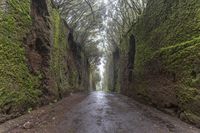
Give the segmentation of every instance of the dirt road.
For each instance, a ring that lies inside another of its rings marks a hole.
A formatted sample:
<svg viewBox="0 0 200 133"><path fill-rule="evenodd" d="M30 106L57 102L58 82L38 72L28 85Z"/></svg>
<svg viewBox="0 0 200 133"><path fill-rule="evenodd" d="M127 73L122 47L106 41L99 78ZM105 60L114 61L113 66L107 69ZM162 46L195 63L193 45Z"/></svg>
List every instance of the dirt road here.
<svg viewBox="0 0 200 133"><path fill-rule="evenodd" d="M29 114L8 122L0 126L0 132L21 133L25 132L26 133L200 133L200 129L198 129L181 121L178 119L163 113L153 108L139 103L131 99L121 95L117 94L110 94L102 92L93 92L92 94L86 95L75 94L63 100L56 104L42 108Z"/></svg>

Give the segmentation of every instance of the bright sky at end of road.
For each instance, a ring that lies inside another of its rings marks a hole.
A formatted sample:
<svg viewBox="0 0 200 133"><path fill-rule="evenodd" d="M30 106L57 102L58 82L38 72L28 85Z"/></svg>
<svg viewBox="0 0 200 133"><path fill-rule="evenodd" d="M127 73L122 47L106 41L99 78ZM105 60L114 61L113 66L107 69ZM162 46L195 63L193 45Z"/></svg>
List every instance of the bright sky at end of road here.
<svg viewBox="0 0 200 133"><path fill-rule="evenodd" d="M104 57L102 57L100 63L99 67L98 65L99 72L101 79L100 84L99 82L98 90L103 90L103 87L102 89L103 85L103 83L104 79L103 81L105 69L105 61Z"/></svg>
<svg viewBox="0 0 200 133"><path fill-rule="evenodd" d="M105 4L106 3L107 5L108 1L109 0L103 0Z"/></svg>
<svg viewBox="0 0 200 133"><path fill-rule="evenodd" d="M97 86L98 91L99 90L103 90L104 75L105 71L105 63L106 61L104 57L102 57L100 61L100 64L98 66L99 73L101 80ZM102 50L106 49L103 47L107 46L106 43L107 42L103 39L102 40L104 41L98 45L98 49ZM102 34L98 35L97 36L98 39L104 38L105 37L102 37L106 35L106 31L101 31L101 33ZM108 0L100 0L99 3L104 2L106 5L108 2ZM104 20L104 26L108 25L107 24L107 20Z"/></svg>

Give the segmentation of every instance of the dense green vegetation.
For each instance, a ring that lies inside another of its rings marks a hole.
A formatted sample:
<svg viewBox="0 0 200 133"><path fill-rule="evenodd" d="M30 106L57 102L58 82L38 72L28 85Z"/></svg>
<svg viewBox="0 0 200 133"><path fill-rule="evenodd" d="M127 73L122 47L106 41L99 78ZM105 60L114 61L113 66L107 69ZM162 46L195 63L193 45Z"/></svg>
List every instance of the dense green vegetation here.
<svg viewBox="0 0 200 133"><path fill-rule="evenodd" d="M168 1L164 0L154 0L148 1L145 7L144 7L136 2L130 3L126 1L123 2L119 0L117 4L112 5L121 11L119 14L114 14L111 18L112 22L109 23L108 40L112 48L110 53L106 56L108 60L106 65L105 80L105 85L107 90L112 91L114 90L133 97L138 100L151 104L163 110L170 109L182 119L195 124L198 126L200 116L199 107L200 103L199 99L200 93L199 89L200 85L200 37L199 39L200 31L200 1L196 0L175 1L173 0ZM120 56L116 59L113 58L119 49ZM130 6L138 8L136 10L131 10ZM133 35L136 42L130 40ZM136 48L135 53L132 48L134 44ZM135 58L131 57L130 54L135 54ZM118 70L116 77L114 70ZM142 1L145 6L146 1Z"/></svg>
<svg viewBox="0 0 200 133"><path fill-rule="evenodd" d="M76 70L72 70L72 73L69 75L72 75L72 77L65 77L67 76L65 73L68 63L66 59L67 57L66 57L68 50L68 44L66 36L68 31L66 31L68 30L61 27L65 27L63 22L64 22L61 18L58 11L55 9L53 9L52 12L52 18L54 34L54 37L53 42L54 40L53 51L51 57L51 71L52 75L55 79L56 85L57 90L55 90L55 94L62 95L62 93L66 91L70 91L71 88L72 90L72 86L69 85L73 84L72 85L76 83L75 78L76 77L78 77L77 73L78 73L76 69L74 68ZM57 92L58 90L58 94Z"/></svg>
<svg viewBox="0 0 200 133"><path fill-rule="evenodd" d="M143 15L138 20L129 35L124 38L120 46L122 50L122 56L126 56L129 48L129 42L128 44L129 36L133 34L136 38L136 56L134 66L134 80L130 83L126 83L130 86L123 92L129 95L133 95L149 102L149 101L158 106L170 108L177 106L179 115L186 121L194 123L198 125L199 121L199 103L200 105L199 97L200 77L199 79L200 71L200 37L199 39L200 31L200 20L199 16L200 12L200 3L198 0L176 1L153 0L149 1ZM168 99L175 99L176 102L173 102ZM159 96L165 94L164 98Z"/></svg>
<svg viewBox="0 0 200 133"><path fill-rule="evenodd" d="M35 107L55 101L72 92L81 91L87 91L89 86L90 65L88 61L88 58L82 48L79 47L77 42L73 41L73 37L69 38L69 28L65 22L61 17L58 9L54 7L50 1L43 1L34 3L33 1L25 0L20 1L18 0L7 0L4 4L4 9L0 10L0 84L0 110L1 122L12 117L18 116L20 114ZM37 9L34 9L36 5Z"/></svg>
<svg viewBox="0 0 200 133"><path fill-rule="evenodd" d="M138 39L138 49L137 56L141 57L141 58L145 56L147 60L151 59L151 56L153 56L154 52L159 49L164 47L173 48L185 42L188 43L185 41L190 41L194 39L199 37L199 30L200 26L199 17L199 1L193 0L189 0L184 2L170 1L172 2L159 1L159 2L154 0L154 1L149 2L149 3L146 10L147 11L144 15L139 21L136 27L135 33ZM149 54L150 55L146 55L142 56L143 53L139 50L145 48L148 52L144 52ZM137 65L142 64L141 60L138 57L136 63ZM139 68L135 68L139 71L139 69L144 69L140 67ZM158 16L162 16L158 18ZM195 46L192 47L196 47L196 44ZM158 8L153 8L156 7ZM191 8L186 8L189 7ZM174 47L169 47L172 46Z"/></svg>
<svg viewBox="0 0 200 133"><path fill-rule="evenodd" d="M0 11L0 69L0 111L9 111L6 113L17 111L20 109L21 111L25 110L29 107L37 103L38 97L41 93L38 89L39 81L39 77L30 74L26 61L23 40L26 36L29 31L29 27L31 26L31 18L29 14L30 10L30 0L24 0L19 2L18 0L7 0L7 11Z"/></svg>

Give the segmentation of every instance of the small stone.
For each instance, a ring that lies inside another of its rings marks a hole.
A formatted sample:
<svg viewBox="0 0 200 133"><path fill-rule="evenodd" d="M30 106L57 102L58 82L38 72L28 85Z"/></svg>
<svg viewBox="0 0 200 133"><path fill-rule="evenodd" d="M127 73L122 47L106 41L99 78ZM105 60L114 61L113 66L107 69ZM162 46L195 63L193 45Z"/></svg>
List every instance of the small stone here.
<svg viewBox="0 0 200 133"><path fill-rule="evenodd" d="M24 123L23 128L25 129L29 129L33 127L33 123L32 123L28 121L29 122Z"/></svg>

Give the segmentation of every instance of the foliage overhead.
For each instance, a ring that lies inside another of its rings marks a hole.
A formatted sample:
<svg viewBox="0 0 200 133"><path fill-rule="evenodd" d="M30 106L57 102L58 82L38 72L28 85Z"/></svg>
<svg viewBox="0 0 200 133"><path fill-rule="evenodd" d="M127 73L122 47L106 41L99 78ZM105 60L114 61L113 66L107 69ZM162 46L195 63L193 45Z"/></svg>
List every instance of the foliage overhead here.
<svg viewBox="0 0 200 133"><path fill-rule="evenodd" d="M53 5L60 10L60 13L67 23L74 34L74 39L78 42L84 47L90 47L88 49L94 45L98 45L102 48L108 51L112 51L112 49L119 45L120 41L125 34L130 31L138 18L142 14L144 9L146 6L147 0L52 0Z"/></svg>

